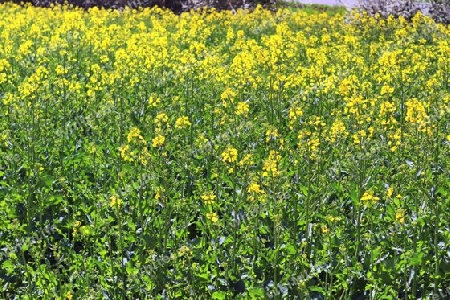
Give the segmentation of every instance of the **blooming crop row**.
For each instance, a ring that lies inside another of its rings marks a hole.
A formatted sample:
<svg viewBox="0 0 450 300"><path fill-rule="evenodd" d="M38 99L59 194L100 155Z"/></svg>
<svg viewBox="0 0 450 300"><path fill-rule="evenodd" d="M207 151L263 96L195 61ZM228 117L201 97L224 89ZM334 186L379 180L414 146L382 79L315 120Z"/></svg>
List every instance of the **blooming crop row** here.
<svg viewBox="0 0 450 300"><path fill-rule="evenodd" d="M0 252L0 288L3 297L56 298L162 298L261 299L265 297L303 299L367 297L373 299L444 297L450 282L450 167L450 29L418 14L412 20L372 18L354 13L332 16L282 10L275 13L264 10L230 12L202 11L176 15L157 8L135 11L79 10L62 7L44 9L6 4L0 7Z"/></svg>

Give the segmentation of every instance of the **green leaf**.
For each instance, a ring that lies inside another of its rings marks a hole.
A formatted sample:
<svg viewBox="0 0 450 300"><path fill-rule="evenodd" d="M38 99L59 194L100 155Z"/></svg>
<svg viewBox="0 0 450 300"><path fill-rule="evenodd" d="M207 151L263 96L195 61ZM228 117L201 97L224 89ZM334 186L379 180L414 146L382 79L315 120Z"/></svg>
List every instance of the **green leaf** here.
<svg viewBox="0 0 450 300"><path fill-rule="evenodd" d="M421 265L423 257L424 254L421 252L417 253L416 253L411 257L410 262L412 266L416 266Z"/></svg>
<svg viewBox="0 0 450 300"><path fill-rule="evenodd" d="M126 271L128 275L137 275L138 271L138 269L134 268L131 263L127 263L126 266Z"/></svg>
<svg viewBox="0 0 450 300"><path fill-rule="evenodd" d="M300 189L303 195L307 197L309 193L308 192L308 187L306 186L301 186Z"/></svg>
<svg viewBox="0 0 450 300"><path fill-rule="evenodd" d="M21 250L23 251L27 251L29 248L29 239L27 239L25 243L21 246Z"/></svg>
<svg viewBox="0 0 450 300"><path fill-rule="evenodd" d="M311 291L318 292L324 292L324 288L315 286L311 286L313 287L309 287L310 292Z"/></svg>
<svg viewBox="0 0 450 300"><path fill-rule="evenodd" d="M8 259L7 261L6 259L2 265L2 268L7 271L7 274L11 274L13 272L14 268L14 262L12 260Z"/></svg>
<svg viewBox="0 0 450 300"><path fill-rule="evenodd" d="M196 274L196 276L205 280L209 280L209 276L208 273L199 273L201 274Z"/></svg>
<svg viewBox="0 0 450 300"><path fill-rule="evenodd" d="M296 253L295 247L291 244L290 245L289 243L285 245L285 249L286 249L288 253L292 255Z"/></svg>
<svg viewBox="0 0 450 300"><path fill-rule="evenodd" d="M265 293L263 288L249 288L248 291L248 293L251 299L263 299L265 297Z"/></svg>
<svg viewBox="0 0 450 300"><path fill-rule="evenodd" d="M215 291L212 295L212 299L226 299L226 292L224 291Z"/></svg>

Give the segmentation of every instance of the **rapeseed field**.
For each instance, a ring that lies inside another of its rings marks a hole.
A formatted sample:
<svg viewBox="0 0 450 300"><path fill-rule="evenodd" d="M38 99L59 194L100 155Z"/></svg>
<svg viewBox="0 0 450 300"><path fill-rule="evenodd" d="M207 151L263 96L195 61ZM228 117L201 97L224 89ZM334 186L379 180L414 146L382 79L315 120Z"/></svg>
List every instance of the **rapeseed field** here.
<svg viewBox="0 0 450 300"><path fill-rule="evenodd" d="M411 20L374 18L355 12L330 16L282 9L274 13L263 9L233 12L206 10L177 15L158 8L135 10L110 11L93 8L88 11L61 6L44 9L3 3L0 8L0 299L437 299L449 297L450 278L450 29L418 14Z"/></svg>

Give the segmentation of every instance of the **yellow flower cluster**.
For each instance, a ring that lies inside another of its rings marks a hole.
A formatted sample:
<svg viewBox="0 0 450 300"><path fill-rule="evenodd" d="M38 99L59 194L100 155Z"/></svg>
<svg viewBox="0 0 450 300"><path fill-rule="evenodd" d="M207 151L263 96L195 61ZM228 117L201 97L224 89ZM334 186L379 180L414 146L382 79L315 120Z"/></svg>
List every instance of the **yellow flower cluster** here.
<svg viewBox="0 0 450 300"><path fill-rule="evenodd" d="M372 18L354 13L346 16L310 15L300 11L281 10L272 13L259 7L254 11L187 13L178 16L158 8L120 11L90 10L89 14L77 9L46 10L5 5L0 13L0 101L1 119L0 150L20 149L21 145L10 131L16 118L27 124L39 121L45 127L56 118L63 129L56 148L64 149L68 130L83 128L79 144L83 144L91 158L109 152L105 148L114 144L112 151L125 166L119 176L136 166L143 172L156 170L164 175L179 173L184 167L195 182L203 180L200 175L202 168L209 168L205 180L221 180L220 172L228 172L227 176L246 176L241 182L243 193L251 201L270 197L269 189L258 182L298 171L315 167L314 162L330 156L347 168L346 156L358 151L365 155L371 151L388 157L385 164L393 164L397 155L427 139L449 146L448 121L450 117L449 69L450 61L450 29L418 14L410 24L401 19ZM220 211L212 212L220 192L204 189L198 196L207 208L206 218L216 224ZM153 200L166 201L175 193L158 186ZM369 189L359 198L362 203L374 203L380 199ZM404 223L406 212L396 206L395 222ZM106 140L109 134L114 135L105 146L96 144L91 138L100 136ZM110 197L109 207L120 208L123 202L115 196ZM65 117L82 114L78 122L66 122ZM54 106L65 116L54 116L49 112ZM74 233L80 233L81 224L74 224ZM387 198L392 198L393 189L387 189ZM76 107L72 111L66 107L66 102ZM164 174L165 168L180 168ZM322 227L321 232L328 233L329 227ZM158 180L151 175L148 180ZM291 168L290 161L298 168Z"/></svg>
<svg viewBox="0 0 450 300"><path fill-rule="evenodd" d="M213 212L208 212L206 215L207 219L209 219L212 223L216 223L219 220L217 214Z"/></svg>
<svg viewBox="0 0 450 300"><path fill-rule="evenodd" d="M264 160L262 170L263 168L263 173L262 175L266 177L276 177L281 175L281 172L278 165L282 157L275 150L271 150L268 157Z"/></svg>
<svg viewBox="0 0 450 300"><path fill-rule="evenodd" d="M160 134L158 135L152 139L152 147L160 147L164 144L165 140L165 137L162 135Z"/></svg>
<svg viewBox="0 0 450 300"><path fill-rule="evenodd" d="M248 200L251 202L257 199L260 201L264 200L266 192L261 187L259 184L255 182L251 182L248 186L247 189L248 194L249 192Z"/></svg>
<svg viewBox="0 0 450 300"><path fill-rule="evenodd" d="M177 119L175 123L175 128L184 128L190 126L191 124L188 117L186 116L182 116Z"/></svg>
<svg viewBox="0 0 450 300"><path fill-rule="evenodd" d="M373 195L375 194L371 191L367 191L365 192L364 193L362 197L361 195L360 201L364 202L368 202L372 201L375 202L380 200L380 198L376 196Z"/></svg>
<svg viewBox="0 0 450 300"><path fill-rule="evenodd" d="M222 161L226 163L233 163L237 160L238 154L238 152L236 148L229 146L223 151L221 155L222 157Z"/></svg>
<svg viewBox="0 0 450 300"><path fill-rule="evenodd" d="M120 198L115 195L112 195L110 198L110 207L113 208L119 208L121 207L123 202Z"/></svg>
<svg viewBox="0 0 450 300"><path fill-rule="evenodd" d="M216 197L213 191L209 191L200 196L200 197L206 205L213 205L215 203L215 199Z"/></svg>

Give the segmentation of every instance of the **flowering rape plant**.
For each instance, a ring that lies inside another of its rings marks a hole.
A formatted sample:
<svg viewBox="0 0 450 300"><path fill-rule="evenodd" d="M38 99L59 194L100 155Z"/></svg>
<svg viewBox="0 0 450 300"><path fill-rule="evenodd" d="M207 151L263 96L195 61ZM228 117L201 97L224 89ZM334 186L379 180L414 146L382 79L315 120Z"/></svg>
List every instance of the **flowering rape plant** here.
<svg viewBox="0 0 450 300"><path fill-rule="evenodd" d="M308 14L300 10L269 11L259 7L254 10L186 12L178 16L160 8L114 11L94 8L87 11L61 6L43 9L4 3L0 9L0 299L83 299L87 298L130 299L390 299L447 298L450 284L450 59L450 29L419 14L410 19L389 17L384 19L354 12L344 15Z"/></svg>

